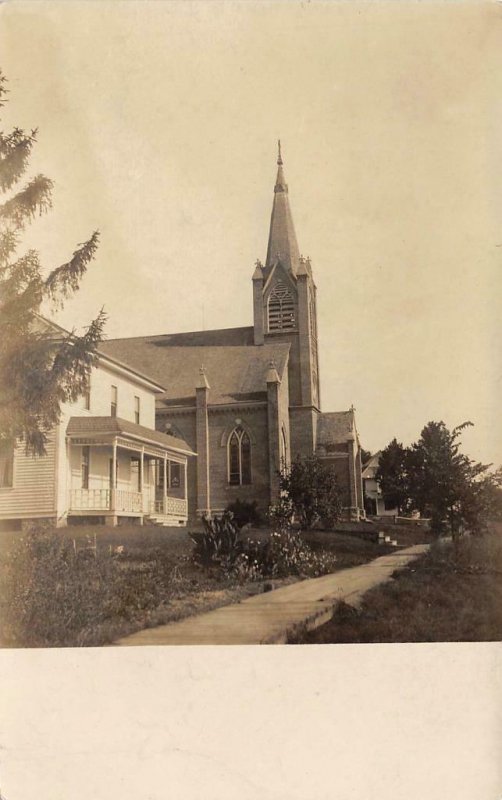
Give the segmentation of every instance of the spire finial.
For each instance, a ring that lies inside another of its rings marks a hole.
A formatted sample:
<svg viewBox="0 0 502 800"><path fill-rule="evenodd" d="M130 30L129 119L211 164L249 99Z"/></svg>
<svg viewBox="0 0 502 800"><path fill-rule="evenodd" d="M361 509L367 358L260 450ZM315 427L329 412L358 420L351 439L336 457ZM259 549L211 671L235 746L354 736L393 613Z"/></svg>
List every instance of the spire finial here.
<svg viewBox="0 0 502 800"><path fill-rule="evenodd" d="M278 141L278 155L277 162L278 166L282 166L283 164L281 152L281 142L279 138Z"/></svg>

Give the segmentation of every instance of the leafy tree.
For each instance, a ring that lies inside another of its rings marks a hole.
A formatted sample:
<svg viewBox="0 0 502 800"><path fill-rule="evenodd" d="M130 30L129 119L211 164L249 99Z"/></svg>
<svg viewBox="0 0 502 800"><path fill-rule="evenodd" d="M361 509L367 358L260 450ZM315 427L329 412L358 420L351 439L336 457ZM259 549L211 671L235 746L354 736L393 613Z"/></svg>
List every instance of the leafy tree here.
<svg viewBox="0 0 502 800"><path fill-rule="evenodd" d="M28 451L37 454L44 454L48 433L59 420L62 403L76 400L87 389L88 377L101 338L105 320L102 310L82 334L60 332L57 336L41 323L39 313L45 300L60 307L79 287L80 281L97 250L99 234L96 230L87 241L77 246L69 261L44 274L38 252L32 249L18 255L23 232L36 215L46 213L52 206L53 181L41 174L24 179L37 137L37 130L25 131L17 127L7 133L0 131L0 192L4 199L0 206L0 439L23 439ZM0 108L5 105L7 92L6 79L0 71Z"/></svg>
<svg viewBox="0 0 502 800"><path fill-rule="evenodd" d="M465 527L475 532L484 525L488 511L487 494L491 481L487 474L488 466L474 461L460 451L460 437L463 430L473 424L466 422L449 431L443 421L428 423L422 430L420 438L410 449L407 461L410 496L413 502L422 515L431 517L431 530L437 534L449 531L455 538Z"/></svg>
<svg viewBox="0 0 502 800"><path fill-rule="evenodd" d="M336 475L333 468L326 465L316 454L302 458L297 458L291 465L289 469L282 472L280 476L280 488L284 502L290 501L294 515L298 518L302 527L309 529L322 520L325 524L332 524L340 517L343 506L343 493L338 484Z"/></svg>
<svg viewBox="0 0 502 800"><path fill-rule="evenodd" d="M399 513L409 509L410 501L410 492L407 464L410 451L394 438L381 453L376 474L376 479L381 488L386 508L397 508Z"/></svg>

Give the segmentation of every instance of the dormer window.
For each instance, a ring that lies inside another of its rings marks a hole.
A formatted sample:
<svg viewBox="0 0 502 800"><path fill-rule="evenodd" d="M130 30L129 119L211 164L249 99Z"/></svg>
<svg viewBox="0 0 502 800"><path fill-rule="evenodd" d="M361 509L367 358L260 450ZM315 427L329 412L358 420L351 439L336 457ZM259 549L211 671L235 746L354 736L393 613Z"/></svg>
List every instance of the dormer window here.
<svg viewBox="0 0 502 800"><path fill-rule="evenodd" d="M280 280L271 293L268 300L268 331L276 331L291 330L296 327L295 310L295 304L292 291Z"/></svg>

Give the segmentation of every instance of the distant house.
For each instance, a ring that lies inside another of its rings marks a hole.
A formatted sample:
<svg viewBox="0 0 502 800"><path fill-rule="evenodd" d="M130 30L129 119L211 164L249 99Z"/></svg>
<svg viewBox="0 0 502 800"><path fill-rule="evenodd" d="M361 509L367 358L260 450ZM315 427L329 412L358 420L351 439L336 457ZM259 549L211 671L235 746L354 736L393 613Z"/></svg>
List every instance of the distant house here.
<svg viewBox="0 0 502 800"><path fill-rule="evenodd" d="M384 499L381 488L376 479L376 473L378 468L381 451L378 451L363 465L362 474L366 513L371 516L394 516L398 514L398 509L394 506L389 505Z"/></svg>
<svg viewBox="0 0 502 800"><path fill-rule="evenodd" d="M187 485L187 461L194 451L180 438L155 430L155 400L166 389L149 377L109 355L99 353L96 366L91 371L89 393L74 404L64 405L60 422L49 437L46 455L38 458L25 453L24 443L5 442L0 445L0 520L25 520L45 518L60 526L74 520L99 518L115 526L120 519L153 520L164 524L184 525L188 516ZM57 336L62 330L51 323L41 321Z"/></svg>

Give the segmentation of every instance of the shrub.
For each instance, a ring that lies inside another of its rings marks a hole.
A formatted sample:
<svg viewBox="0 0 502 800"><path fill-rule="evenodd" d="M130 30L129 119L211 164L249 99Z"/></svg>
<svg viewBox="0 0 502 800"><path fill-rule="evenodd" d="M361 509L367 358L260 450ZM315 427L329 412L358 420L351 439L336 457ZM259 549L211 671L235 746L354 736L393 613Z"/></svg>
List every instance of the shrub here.
<svg viewBox="0 0 502 800"><path fill-rule="evenodd" d="M334 566L336 559L332 553L315 552L303 540L300 533L287 530L273 532L264 540L239 539L238 533L231 514L225 512L222 516L204 520L205 532L198 534L190 534L196 545L193 555L194 560L199 564L217 566L224 577L243 582L272 577L281 578L291 576L314 577L330 571Z"/></svg>
<svg viewBox="0 0 502 800"><path fill-rule="evenodd" d="M321 521L327 526L331 526L341 516L343 505L343 493L338 483L333 467L326 465L316 454L303 458L298 457L291 465L289 469L282 472L280 476L280 487L283 498L291 503L295 515L302 527L309 529Z"/></svg>
<svg viewBox="0 0 502 800"><path fill-rule="evenodd" d="M334 554L326 552L316 552L304 542L299 532L288 531L272 532L265 542L248 541L245 546L245 554L248 559L248 563L254 565L261 577L274 577L278 578L291 576L308 577L316 577L332 570L336 561Z"/></svg>
<svg viewBox="0 0 502 800"><path fill-rule="evenodd" d="M240 529L245 525L250 524L253 526L260 526L262 519L257 507L258 506L257 501L243 501L238 498L226 507L226 512L230 512L233 516L233 520L236 526Z"/></svg>
<svg viewBox="0 0 502 800"><path fill-rule="evenodd" d="M204 533L189 533L190 538L194 541L195 545L192 557L195 562L203 565L218 564L224 559L234 559L240 551L240 546L238 538L238 530L231 512L225 511L220 517L216 516L212 518L203 517Z"/></svg>

